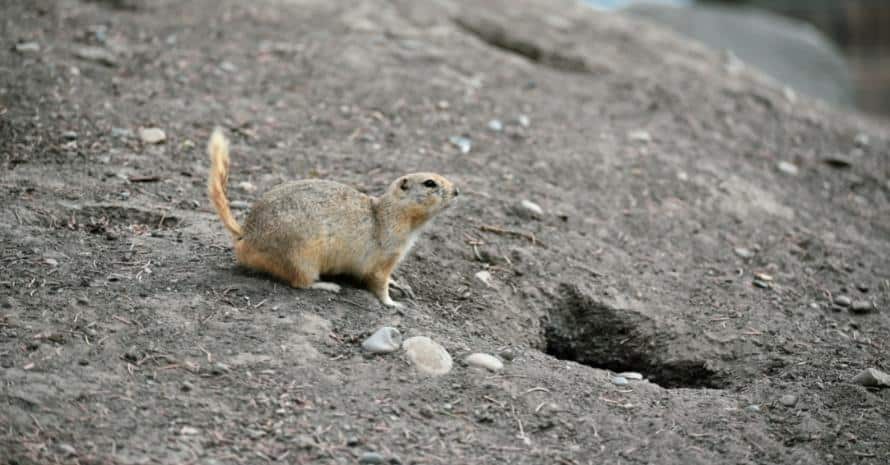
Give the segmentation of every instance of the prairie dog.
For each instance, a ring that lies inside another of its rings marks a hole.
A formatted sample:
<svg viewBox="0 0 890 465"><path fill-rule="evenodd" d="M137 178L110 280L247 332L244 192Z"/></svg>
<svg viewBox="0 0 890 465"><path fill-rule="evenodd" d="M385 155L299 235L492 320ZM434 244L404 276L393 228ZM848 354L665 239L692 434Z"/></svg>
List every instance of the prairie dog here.
<svg viewBox="0 0 890 465"><path fill-rule="evenodd" d="M270 274L297 288L315 288L336 291L340 289L336 284L318 281L321 276L349 275L358 279L386 306L402 306L389 297L389 287L391 274L410 249L425 224L447 207L459 193L459 189L443 176L433 173L412 173L396 179L380 197L368 196L347 185L327 180L302 180L283 183L266 192L252 207L243 225L238 224L231 212L226 194L229 169L229 143L218 127L208 140L208 153L211 161L208 184L209 196L224 225L234 237L234 249L238 262L247 267Z"/></svg>

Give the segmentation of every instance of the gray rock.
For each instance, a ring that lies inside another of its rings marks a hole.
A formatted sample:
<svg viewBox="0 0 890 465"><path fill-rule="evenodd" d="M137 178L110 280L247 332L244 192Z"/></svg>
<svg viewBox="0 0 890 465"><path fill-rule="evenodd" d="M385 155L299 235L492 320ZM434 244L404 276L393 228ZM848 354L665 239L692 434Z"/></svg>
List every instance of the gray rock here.
<svg viewBox="0 0 890 465"><path fill-rule="evenodd" d="M452 369L453 363L451 356L444 347L425 336L416 336L407 339L403 342L402 346L410 363L421 373L433 376L440 376L448 373Z"/></svg>
<svg viewBox="0 0 890 465"><path fill-rule="evenodd" d="M864 133L858 133L854 140L855 145L859 148L863 148L868 147L870 143L870 139L868 135Z"/></svg>
<svg viewBox="0 0 890 465"><path fill-rule="evenodd" d="M366 465L375 465L384 463L384 458L381 454L374 452L366 452L361 455L359 459L359 464Z"/></svg>
<svg viewBox="0 0 890 465"><path fill-rule="evenodd" d="M798 399L796 395L790 394L786 394L782 396L781 396L779 400L779 402L783 405L787 407L792 407L796 404Z"/></svg>
<svg viewBox="0 0 890 465"><path fill-rule="evenodd" d="M785 161L781 161L777 164L778 170L786 174L794 176L799 173L799 169L795 164Z"/></svg>
<svg viewBox="0 0 890 465"><path fill-rule="evenodd" d="M123 139L135 137L133 131L127 128L121 128L113 127L111 130L112 137Z"/></svg>
<svg viewBox="0 0 890 465"><path fill-rule="evenodd" d="M753 279L752 284L756 287L765 289L769 289L771 286L769 283L759 279Z"/></svg>
<svg viewBox="0 0 890 465"><path fill-rule="evenodd" d="M652 138L649 132L644 130L636 130L628 132L628 139L633 142L647 143L651 142Z"/></svg>
<svg viewBox="0 0 890 465"><path fill-rule="evenodd" d="M741 247L738 247L734 249L734 253L740 257L745 259L752 258L755 254L754 252L749 249Z"/></svg>
<svg viewBox="0 0 890 465"><path fill-rule="evenodd" d="M494 120L489 121L487 125L488 129L495 132L499 132L503 130L503 124L500 120L496 119L492 119Z"/></svg>
<svg viewBox="0 0 890 465"><path fill-rule="evenodd" d="M491 355L483 353L473 353L465 358L465 362L470 366L482 368L492 371L499 371L503 369L503 363L495 357Z"/></svg>
<svg viewBox="0 0 890 465"><path fill-rule="evenodd" d="M843 307L849 307L852 303L851 299L848 296L844 295L839 295L834 297L833 302L837 305Z"/></svg>
<svg viewBox="0 0 890 465"><path fill-rule="evenodd" d="M620 376L616 376L611 379L612 383L618 386L623 386L629 384L629 381L624 377Z"/></svg>
<svg viewBox="0 0 890 465"><path fill-rule="evenodd" d="M868 313L874 311L874 306L871 302L863 300L857 300L852 302L850 306L850 311L857 313Z"/></svg>
<svg viewBox="0 0 890 465"><path fill-rule="evenodd" d="M525 211L529 216L539 218L543 216L544 212L542 208L537 204L531 201L527 200L522 200L519 205L520 209Z"/></svg>
<svg viewBox="0 0 890 465"><path fill-rule="evenodd" d="M493 278L490 272L485 270L483 270L478 272L473 276L477 279L483 283L487 286L491 287Z"/></svg>
<svg viewBox="0 0 890 465"><path fill-rule="evenodd" d="M62 133L62 137L67 140L75 140L78 138L78 134L76 132L72 131L66 131Z"/></svg>
<svg viewBox="0 0 890 465"><path fill-rule="evenodd" d="M58 450L64 454L68 456L72 456L77 455L77 451L76 450L72 445L65 443L58 443L57 446Z"/></svg>
<svg viewBox="0 0 890 465"><path fill-rule="evenodd" d="M890 375L874 368L868 368L861 372L852 379L853 383L868 387L881 387L883 388L890 387Z"/></svg>
<svg viewBox="0 0 890 465"><path fill-rule="evenodd" d="M238 200L234 200L230 202L230 207L234 209L241 210L249 209L250 207L250 203L246 201Z"/></svg>
<svg viewBox="0 0 890 465"><path fill-rule="evenodd" d="M402 336L396 328L385 326L380 328L376 331L362 343L363 349L371 353L390 353L400 349L402 342Z"/></svg>
<svg viewBox="0 0 890 465"><path fill-rule="evenodd" d="M761 410L759 405L755 404L752 404L745 407L745 410L749 412L760 412Z"/></svg>
<svg viewBox="0 0 890 465"><path fill-rule="evenodd" d="M163 130L157 128L151 127L153 128L143 128L139 130L139 136L142 141L147 144L158 144L162 143L166 140L166 136Z"/></svg>
<svg viewBox="0 0 890 465"><path fill-rule="evenodd" d="M118 66L118 59L114 54L105 48L92 46L85 47L81 47L75 51L75 56L81 59L98 63L110 67Z"/></svg>
<svg viewBox="0 0 890 465"><path fill-rule="evenodd" d="M317 444L313 437L307 434L300 434L295 437L293 442L296 449L309 450L317 447Z"/></svg>
<svg viewBox="0 0 890 465"><path fill-rule="evenodd" d="M14 48L16 52L21 54L36 53L40 52L41 46L36 42L25 42L17 43Z"/></svg>
<svg viewBox="0 0 890 465"><path fill-rule="evenodd" d="M469 153L472 147L472 141L468 138L461 136L453 136L449 138L449 142L459 150L463 154Z"/></svg>

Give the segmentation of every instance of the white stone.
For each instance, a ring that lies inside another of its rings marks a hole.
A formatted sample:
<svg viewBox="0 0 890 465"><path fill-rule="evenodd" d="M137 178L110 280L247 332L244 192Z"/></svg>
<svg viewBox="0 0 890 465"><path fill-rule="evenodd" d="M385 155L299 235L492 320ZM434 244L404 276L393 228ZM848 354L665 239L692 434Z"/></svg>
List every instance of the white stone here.
<svg viewBox="0 0 890 465"><path fill-rule="evenodd" d="M390 353L400 349L402 342L402 336L396 328L385 326L380 328L376 331L362 343L363 349L371 353Z"/></svg>
<svg viewBox="0 0 890 465"><path fill-rule="evenodd" d="M16 52L24 54L27 53L35 53L40 51L40 45L36 42L22 42L24 43L19 43L15 45Z"/></svg>
<svg viewBox="0 0 890 465"><path fill-rule="evenodd" d="M533 214L538 216L542 216L544 212L542 208L537 204L531 201L527 200L522 200L520 204L522 208Z"/></svg>
<svg viewBox="0 0 890 465"><path fill-rule="evenodd" d="M528 116L523 114L524 115L520 115L517 117L517 121L520 125L521 126L526 128L530 126L530 120Z"/></svg>
<svg viewBox="0 0 890 465"><path fill-rule="evenodd" d="M189 426L183 426L180 431L181 436L182 435L195 435L199 433L199 429Z"/></svg>
<svg viewBox="0 0 890 465"><path fill-rule="evenodd" d="M644 376L640 373L636 372L622 372L624 373L620 373L616 376L622 377L629 380L642 380Z"/></svg>
<svg viewBox="0 0 890 465"><path fill-rule="evenodd" d="M488 129L495 132L499 132L503 130L503 124L500 120L496 119L489 121L487 125Z"/></svg>
<svg viewBox="0 0 890 465"><path fill-rule="evenodd" d="M238 187L243 191L251 193L256 191L257 187L253 184L247 181L243 181L238 184Z"/></svg>
<svg viewBox="0 0 890 465"><path fill-rule="evenodd" d="M483 270L484 271L480 271L475 274L475 278L482 282L483 283L487 286L491 286L492 278L492 276L490 272Z"/></svg>
<svg viewBox="0 0 890 465"><path fill-rule="evenodd" d="M164 131L158 128L143 128L139 130L139 136L141 140L145 143L150 144L158 144L163 142L167 139Z"/></svg>
<svg viewBox="0 0 890 465"><path fill-rule="evenodd" d="M789 162L784 161L780 161L777 166L779 170L784 173L792 176L797 175L799 171L798 167L794 164Z"/></svg>
<svg viewBox="0 0 890 465"><path fill-rule="evenodd" d="M631 141L636 142L647 143L651 141L651 136L649 132L644 130L636 130L628 133L628 137Z"/></svg>
<svg viewBox="0 0 890 465"><path fill-rule="evenodd" d="M491 371L500 371L503 367L503 363L495 357L491 355L483 353L474 353L467 356L464 360L468 365L481 368L487 369Z"/></svg>
<svg viewBox="0 0 890 465"><path fill-rule="evenodd" d="M872 387L890 387L890 375L874 368L868 368L859 373L857 376L852 379L852 382L863 386Z"/></svg>
<svg viewBox="0 0 890 465"><path fill-rule="evenodd" d="M627 379L621 376L617 376L612 378L611 382L616 385L619 386L623 386L628 384L629 382Z"/></svg>
<svg viewBox="0 0 890 465"><path fill-rule="evenodd" d="M451 370L453 363L451 356L444 347L429 338L425 336L417 336L406 339L403 343L402 346L410 363L421 373L434 376L440 376L446 374Z"/></svg>

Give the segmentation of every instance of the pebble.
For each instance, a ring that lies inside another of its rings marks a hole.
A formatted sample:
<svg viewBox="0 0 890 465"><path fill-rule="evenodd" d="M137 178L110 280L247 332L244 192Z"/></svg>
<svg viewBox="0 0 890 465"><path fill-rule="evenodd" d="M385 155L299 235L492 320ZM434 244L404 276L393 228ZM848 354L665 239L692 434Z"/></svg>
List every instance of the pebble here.
<svg viewBox="0 0 890 465"><path fill-rule="evenodd" d="M238 71L238 70L237 66L232 63L227 61L222 61L224 62L220 63L219 68L223 71L229 73L233 73Z"/></svg>
<svg viewBox="0 0 890 465"><path fill-rule="evenodd" d="M101 47L88 46L80 48L75 51L75 55L83 60L92 61L110 67L116 66L118 63L117 57L108 50Z"/></svg>
<svg viewBox="0 0 890 465"><path fill-rule="evenodd" d="M502 350L499 354L501 358L508 361L512 361L513 360L515 356L514 352L510 349L504 349L506 350Z"/></svg>
<svg viewBox="0 0 890 465"><path fill-rule="evenodd" d="M113 127L111 131L112 138L113 137L122 139L135 137L133 131L127 128L123 128Z"/></svg>
<svg viewBox="0 0 890 465"><path fill-rule="evenodd" d="M483 283L487 286L491 286L492 278L492 276L490 272L484 270L478 272L474 275L476 279L477 279Z"/></svg>
<svg viewBox="0 0 890 465"><path fill-rule="evenodd" d="M57 446L58 449L65 454L70 456L77 455L77 452L75 448L69 444L65 443L59 443Z"/></svg>
<svg viewBox="0 0 890 465"><path fill-rule="evenodd" d="M890 387L890 375L874 368L868 368L861 372L852 379L853 383L868 387Z"/></svg>
<svg viewBox="0 0 890 465"><path fill-rule="evenodd" d="M741 247L738 247L734 249L734 253L740 257L746 259L751 258L755 255L754 252L749 249Z"/></svg>
<svg viewBox="0 0 890 465"><path fill-rule="evenodd" d="M449 138L449 142L458 149L463 154L469 153L472 147L472 141L466 137L458 136L453 136Z"/></svg>
<svg viewBox="0 0 890 465"><path fill-rule="evenodd" d="M247 181L243 181L238 184L239 188L244 191L250 193L255 192L258 188L253 184Z"/></svg>
<svg viewBox="0 0 890 465"><path fill-rule="evenodd" d="M779 400L779 402L783 405L787 407L792 407L796 404L798 399L796 395L790 394L786 394L782 396L781 396Z"/></svg>
<svg viewBox="0 0 890 465"><path fill-rule="evenodd" d="M819 310L821 309L820 305L816 302L811 302L809 305L810 308L814 310Z"/></svg>
<svg viewBox="0 0 890 465"><path fill-rule="evenodd" d="M384 463L384 458L381 454L374 452L366 452L361 455L359 459L359 464L366 465L375 465Z"/></svg>
<svg viewBox="0 0 890 465"><path fill-rule="evenodd" d="M622 376L616 376L611 379L612 383L618 386L623 386L629 384L629 383L628 379Z"/></svg>
<svg viewBox="0 0 890 465"><path fill-rule="evenodd" d="M539 217L543 216L544 212L541 206L531 201L527 200L522 200L520 203L520 208L526 213L533 217Z"/></svg>
<svg viewBox="0 0 890 465"><path fill-rule="evenodd" d="M854 140L855 145L860 148L864 148L870 145L870 139L868 135L864 133L858 133Z"/></svg>
<svg viewBox="0 0 890 465"><path fill-rule="evenodd" d="M751 412L760 412L760 406L755 404L752 404L745 407L745 410Z"/></svg>
<svg viewBox="0 0 890 465"><path fill-rule="evenodd" d="M759 280L766 282L770 282L774 280L773 276L763 273L761 273L757 272L759 273L754 273L754 277Z"/></svg>
<svg viewBox="0 0 890 465"><path fill-rule="evenodd" d="M838 154L839 155L830 156L823 158L822 161L832 167L842 169L851 167L853 164L852 160L848 157Z"/></svg>
<svg viewBox="0 0 890 465"><path fill-rule="evenodd" d="M857 300L853 301L850 307L850 310L855 313L868 313L875 309L871 302L863 300Z"/></svg>
<svg viewBox="0 0 890 465"><path fill-rule="evenodd" d="M767 282L761 280L755 279L754 279L752 283L754 286L759 288L766 289L770 288L770 284Z"/></svg>
<svg viewBox="0 0 890 465"><path fill-rule="evenodd" d="M55 259L51 258L47 258L43 260L46 264L53 267L58 266L58 261Z"/></svg>
<svg viewBox="0 0 890 465"><path fill-rule="evenodd" d="M834 296L833 302L837 305L843 307L849 307L852 303L851 299L848 296L844 295L839 295L835 297Z"/></svg>
<svg viewBox="0 0 890 465"><path fill-rule="evenodd" d="M652 140L651 136L649 132L644 130L635 130L628 133L628 137L631 141L636 142L648 143Z"/></svg>
<svg viewBox="0 0 890 465"><path fill-rule="evenodd" d="M362 343L362 348L371 353L390 353L400 349L402 342L402 335L396 328L385 326L380 328L376 331Z"/></svg>
<svg viewBox="0 0 890 465"><path fill-rule="evenodd" d="M195 435L199 433L199 429L189 426L183 426L180 431L180 435Z"/></svg>
<svg viewBox="0 0 890 465"><path fill-rule="evenodd" d="M145 143L150 144L158 144L163 142L167 139L164 131L158 128L143 128L139 130L139 136L141 140Z"/></svg>
<svg viewBox="0 0 890 465"><path fill-rule="evenodd" d="M777 166L780 171L786 174L794 176L799 173L799 168L794 164L784 161L780 161Z"/></svg>
<svg viewBox="0 0 890 465"><path fill-rule="evenodd" d="M305 434L301 434L296 436L294 440L294 444L297 449L308 450L312 449L316 447L316 443L314 439L311 435Z"/></svg>
<svg viewBox="0 0 890 465"><path fill-rule="evenodd" d="M487 124L488 129L495 132L499 132L503 130L503 124L500 120L496 119L490 120Z"/></svg>
<svg viewBox="0 0 890 465"><path fill-rule="evenodd" d="M503 369L503 363L495 357L491 355L483 353L472 353L464 359L466 363L471 366L487 369L491 371L499 371Z"/></svg>
<svg viewBox="0 0 890 465"><path fill-rule="evenodd" d="M22 42L15 45L15 51L22 54L31 53L36 53L40 51L40 45L36 42Z"/></svg>
<svg viewBox="0 0 890 465"><path fill-rule="evenodd" d="M234 209L242 210L250 208L250 204L246 201L238 200L232 200L234 201L230 201L230 207Z"/></svg>
<svg viewBox="0 0 890 465"><path fill-rule="evenodd" d="M77 133L73 131L66 131L62 133L62 137L67 140L76 140L78 137Z"/></svg>
<svg viewBox="0 0 890 465"><path fill-rule="evenodd" d="M446 374L451 370L453 364L451 356L444 347L429 338L425 336L416 336L407 339L403 342L402 346L406 353L408 360L422 373L434 376L438 376Z"/></svg>
<svg viewBox="0 0 890 465"><path fill-rule="evenodd" d="M622 377L628 380L641 380L644 378L642 374L637 372L622 372L624 373L620 373L616 376Z"/></svg>
<svg viewBox="0 0 890 465"><path fill-rule="evenodd" d="M528 116L523 114L517 117L517 121L519 125L527 129L530 125L530 120Z"/></svg>

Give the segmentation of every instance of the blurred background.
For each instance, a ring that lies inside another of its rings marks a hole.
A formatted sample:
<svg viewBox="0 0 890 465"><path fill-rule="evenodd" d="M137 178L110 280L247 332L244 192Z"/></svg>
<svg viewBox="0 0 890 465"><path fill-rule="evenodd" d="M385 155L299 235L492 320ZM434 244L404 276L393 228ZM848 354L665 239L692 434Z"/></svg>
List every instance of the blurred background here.
<svg viewBox="0 0 890 465"><path fill-rule="evenodd" d="M838 106L851 107L890 120L890 0L582 0L594 8L614 10L646 18L713 47L725 50L745 64L759 68L772 77L800 93L816 97Z"/></svg>

